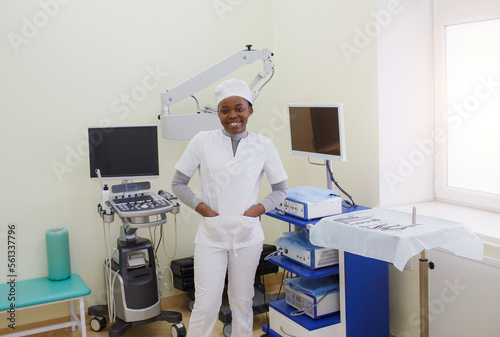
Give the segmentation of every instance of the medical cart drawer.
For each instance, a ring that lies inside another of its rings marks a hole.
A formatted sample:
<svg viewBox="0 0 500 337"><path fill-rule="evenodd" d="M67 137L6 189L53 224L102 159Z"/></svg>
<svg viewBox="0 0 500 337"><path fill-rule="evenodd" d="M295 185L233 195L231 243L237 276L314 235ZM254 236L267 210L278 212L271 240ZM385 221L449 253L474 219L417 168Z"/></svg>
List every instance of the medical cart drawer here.
<svg viewBox="0 0 500 337"><path fill-rule="evenodd" d="M310 331L303 327L276 311L271 307L269 311L270 321L270 328L281 336L288 337L288 336L303 337L342 337L341 333L340 324L333 325L318 329Z"/></svg>
<svg viewBox="0 0 500 337"><path fill-rule="evenodd" d="M341 332L340 317L339 313L323 318L315 320L305 315L295 316L290 316L290 313L296 309L286 304L285 300L270 302L269 306L270 328L275 332L284 337L294 336L299 337L343 337Z"/></svg>

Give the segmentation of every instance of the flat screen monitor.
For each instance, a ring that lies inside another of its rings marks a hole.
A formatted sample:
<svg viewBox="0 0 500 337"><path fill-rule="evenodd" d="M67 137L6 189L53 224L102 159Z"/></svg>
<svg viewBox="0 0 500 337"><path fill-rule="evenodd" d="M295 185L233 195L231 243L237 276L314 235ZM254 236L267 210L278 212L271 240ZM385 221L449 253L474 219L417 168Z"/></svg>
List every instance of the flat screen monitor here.
<svg viewBox="0 0 500 337"><path fill-rule="evenodd" d="M297 155L335 161L346 161L346 155L344 133L343 110L343 104L327 104L323 105L307 104L289 104L289 113L292 155Z"/></svg>
<svg viewBox="0 0 500 337"><path fill-rule="evenodd" d="M89 146L90 178L99 179L96 170L99 169L102 179L109 180L116 180L129 181L133 180L157 178L159 175L158 143L157 126L153 125L146 125L142 126L102 127L88 128Z"/></svg>

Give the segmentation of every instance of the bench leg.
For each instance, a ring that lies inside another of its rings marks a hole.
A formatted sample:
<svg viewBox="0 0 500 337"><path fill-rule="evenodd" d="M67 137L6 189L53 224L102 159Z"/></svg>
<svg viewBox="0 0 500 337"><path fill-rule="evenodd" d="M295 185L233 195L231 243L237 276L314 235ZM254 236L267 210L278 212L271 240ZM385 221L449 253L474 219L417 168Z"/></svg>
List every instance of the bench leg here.
<svg viewBox="0 0 500 337"><path fill-rule="evenodd" d="M82 297L80 297L80 320L81 326L80 324L82 335L82 337L86 337L87 336L86 331L86 321L84 303L84 298Z"/></svg>
<svg viewBox="0 0 500 337"><path fill-rule="evenodd" d="M71 326L71 330L74 332L76 330L75 327L78 323L78 318L75 313L74 309L74 305L73 301L70 301L70 309L71 321L76 323Z"/></svg>
<svg viewBox="0 0 500 337"><path fill-rule="evenodd" d="M76 314L74 309L74 305L73 301L70 301L70 310L72 318L72 320L74 323L71 327L72 331L76 331L75 327L77 326L81 329L82 337L86 337L86 322L84 304L84 299L85 298L81 297L77 299L79 299L80 309L80 319Z"/></svg>

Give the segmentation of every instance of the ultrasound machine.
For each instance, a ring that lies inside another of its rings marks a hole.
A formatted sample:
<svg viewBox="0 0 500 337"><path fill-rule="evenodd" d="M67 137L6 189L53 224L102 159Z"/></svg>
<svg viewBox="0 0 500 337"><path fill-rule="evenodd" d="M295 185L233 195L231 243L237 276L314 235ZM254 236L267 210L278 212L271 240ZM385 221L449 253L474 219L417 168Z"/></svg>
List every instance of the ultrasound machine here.
<svg viewBox="0 0 500 337"><path fill-rule="evenodd" d="M116 322L109 328L109 337L123 336L129 328L159 321L172 322L171 329L172 336L185 336L186 332L181 313L161 310L156 263L155 248L150 240L137 236L137 229L150 228L163 225L167 220L167 213L177 214L180 207L175 197L167 192L152 193L148 191L151 187L150 181L132 182L158 177L159 173L158 144L157 127L153 125L143 126L103 127L88 128L89 140L90 177L101 183L102 199L97 210L105 225L113 223L115 214L119 217L122 223L119 237L116 242L116 249L112 253L109 237L106 243L108 255L104 263L104 271L107 294L107 305L98 305L88 308L88 314L93 317L89 323L93 331L101 331L107 323L103 315L109 315L109 319ZM103 183L114 180L122 183L110 187Z"/></svg>

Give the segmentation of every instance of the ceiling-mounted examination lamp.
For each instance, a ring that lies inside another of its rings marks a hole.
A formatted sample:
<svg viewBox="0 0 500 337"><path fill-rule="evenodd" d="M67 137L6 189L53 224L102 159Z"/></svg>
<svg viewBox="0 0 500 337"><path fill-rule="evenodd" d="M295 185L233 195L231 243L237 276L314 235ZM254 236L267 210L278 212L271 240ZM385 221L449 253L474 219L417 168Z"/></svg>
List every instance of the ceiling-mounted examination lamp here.
<svg viewBox="0 0 500 337"><path fill-rule="evenodd" d="M200 131L217 129L222 127L219 120L217 112L217 107L212 105L205 105L201 110L194 94L223 78L246 64L250 64L259 59L263 60L263 71L259 72L249 86L251 90L264 78L271 73L271 77L257 90L251 93L254 101L259 94L261 89L269 82L274 72L274 65L271 59L272 54L268 49L258 50L251 49L252 45L246 45L246 49L239 51L217 63L173 88L161 94L162 112L158 117L161 121L162 137L167 139L178 140L189 140ZM170 114L169 107L189 97L193 97L196 101L198 108L196 114L184 114L174 115Z"/></svg>

